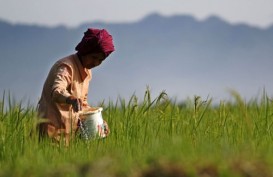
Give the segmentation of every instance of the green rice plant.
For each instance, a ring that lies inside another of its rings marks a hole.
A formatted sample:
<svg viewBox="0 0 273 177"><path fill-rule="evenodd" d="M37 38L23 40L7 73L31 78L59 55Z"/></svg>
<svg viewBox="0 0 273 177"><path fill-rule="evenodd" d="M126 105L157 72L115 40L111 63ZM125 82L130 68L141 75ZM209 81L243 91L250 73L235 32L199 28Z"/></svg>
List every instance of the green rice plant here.
<svg viewBox="0 0 273 177"><path fill-rule="evenodd" d="M72 141L69 147L51 142L50 138L40 142L36 130L37 120L37 113L34 107L23 107L21 102L15 104L8 95L8 102L5 106L4 95L0 105L0 176L69 176L73 177L86 176L138 176L168 169L176 170L181 168L184 176L199 176L206 171L222 176L243 176L257 174L268 176L273 157L272 129L273 121L273 101L264 93L260 100L244 101L236 91L230 92L235 101L221 100L218 105L212 105L212 98L203 99L197 95L181 103L170 99L164 90L153 99L148 87L141 102L135 94L128 100L120 98L115 101L104 102L98 105L104 107L103 117L109 124L111 132L108 138L87 141L77 138ZM262 164L263 168L258 165Z"/></svg>

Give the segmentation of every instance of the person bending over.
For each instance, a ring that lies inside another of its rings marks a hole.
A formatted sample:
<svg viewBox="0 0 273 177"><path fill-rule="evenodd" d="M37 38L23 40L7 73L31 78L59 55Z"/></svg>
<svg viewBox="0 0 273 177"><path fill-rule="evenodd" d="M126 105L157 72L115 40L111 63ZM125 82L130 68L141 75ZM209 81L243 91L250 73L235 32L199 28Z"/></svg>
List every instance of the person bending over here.
<svg viewBox="0 0 273 177"><path fill-rule="evenodd" d="M89 28L84 34L83 38L75 48L76 52L57 61L52 67L45 81L40 99L38 105L38 116L47 120L39 124L39 132L40 136L48 136L59 142L63 136L64 138L66 146L69 144L69 140L74 136L78 128L78 120L77 112L83 110L89 110L93 108L88 104L87 99L89 84L92 78L92 74L91 69L98 66L115 50L112 37L106 29L101 29ZM107 128L105 132L109 132Z"/></svg>

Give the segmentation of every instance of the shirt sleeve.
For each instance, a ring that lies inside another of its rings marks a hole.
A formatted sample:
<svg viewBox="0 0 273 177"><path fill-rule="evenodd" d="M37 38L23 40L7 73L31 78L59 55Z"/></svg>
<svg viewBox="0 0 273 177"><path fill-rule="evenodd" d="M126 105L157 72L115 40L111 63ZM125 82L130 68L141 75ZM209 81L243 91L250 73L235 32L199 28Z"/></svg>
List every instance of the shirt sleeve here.
<svg viewBox="0 0 273 177"><path fill-rule="evenodd" d="M64 103L66 102L66 98L70 96L71 95L68 90L69 86L71 86L72 78L72 70L69 66L65 65L60 65L57 69L56 71L55 78L53 82L52 89L52 97L53 101L60 103Z"/></svg>

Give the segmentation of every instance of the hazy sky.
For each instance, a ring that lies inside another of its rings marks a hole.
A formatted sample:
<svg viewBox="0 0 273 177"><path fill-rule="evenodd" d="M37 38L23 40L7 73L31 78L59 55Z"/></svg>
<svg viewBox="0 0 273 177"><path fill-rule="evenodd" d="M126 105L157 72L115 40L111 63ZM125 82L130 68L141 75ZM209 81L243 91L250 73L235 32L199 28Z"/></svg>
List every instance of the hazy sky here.
<svg viewBox="0 0 273 177"><path fill-rule="evenodd" d="M27 23L53 26L62 24L68 26L73 27L85 22L103 21L108 22L126 22L139 20L149 13L157 12L164 15L184 14L191 15L198 19L203 19L211 15L216 15L232 23L246 23L252 25L263 27L266 27L273 24L273 0L40 0L0 0L0 19L15 23Z"/></svg>

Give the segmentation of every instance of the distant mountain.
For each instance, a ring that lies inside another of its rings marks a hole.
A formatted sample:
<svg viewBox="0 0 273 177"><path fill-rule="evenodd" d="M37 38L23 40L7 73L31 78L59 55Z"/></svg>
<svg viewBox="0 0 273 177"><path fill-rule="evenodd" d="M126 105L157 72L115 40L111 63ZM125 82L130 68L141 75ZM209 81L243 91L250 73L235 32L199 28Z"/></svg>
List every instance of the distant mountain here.
<svg viewBox="0 0 273 177"><path fill-rule="evenodd" d="M36 104L39 98L43 83L52 64L58 59L75 52L74 48L83 36L83 32L89 27L105 28L113 35L116 51L99 67L93 70L94 77L90 85L89 102L95 104L104 100L115 100L119 95L124 98L129 98L134 92L142 97L147 85L151 88L152 94L156 95L164 89L172 97L176 97L179 101L197 94L203 97L211 96L217 99L227 98L228 94L226 88L236 89L245 98L255 97L265 89L269 95L273 95L273 49L273 27L262 29L244 24L232 25L219 18L214 16L202 21L198 21L194 17L180 15L168 17L161 16L157 14L152 14L141 20L133 23L96 23L84 24L76 28L67 28L62 26L51 28L41 26L19 25L14 25L0 20L0 72L0 96L4 90L9 91L19 100L24 99Z"/></svg>

